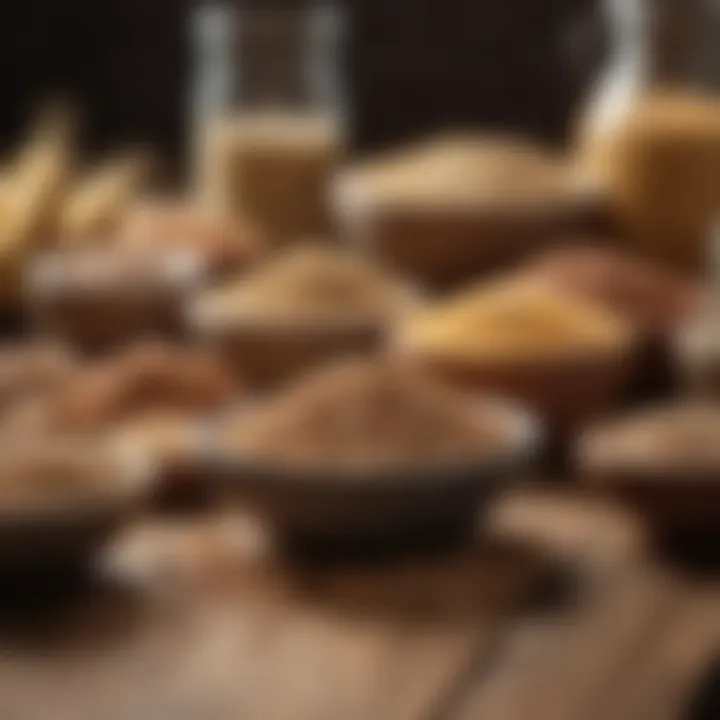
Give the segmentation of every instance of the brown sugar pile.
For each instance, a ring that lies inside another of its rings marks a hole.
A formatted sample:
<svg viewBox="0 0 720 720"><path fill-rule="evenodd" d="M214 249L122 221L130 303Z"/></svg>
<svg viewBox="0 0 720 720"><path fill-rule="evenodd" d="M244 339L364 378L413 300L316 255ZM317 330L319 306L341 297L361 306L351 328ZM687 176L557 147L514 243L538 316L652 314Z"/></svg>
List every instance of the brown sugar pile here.
<svg viewBox="0 0 720 720"><path fill-rule="evenodd" d="M223 444L231 450L261 461L288 467L351 470L378 470L402 467L424 468L432 465L469 463L512 447L514 436L510 417L494 404L477 398L470 399L405 368L382 362L348 361L311 374L294 387L257 408L226 423L221 434Z"/></svg>

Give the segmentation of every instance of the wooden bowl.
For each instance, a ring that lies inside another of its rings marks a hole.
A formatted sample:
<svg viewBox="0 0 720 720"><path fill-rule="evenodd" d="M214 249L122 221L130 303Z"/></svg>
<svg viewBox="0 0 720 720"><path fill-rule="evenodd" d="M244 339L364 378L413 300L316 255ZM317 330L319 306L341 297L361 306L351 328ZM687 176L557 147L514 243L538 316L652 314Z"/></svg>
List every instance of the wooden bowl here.
<svg viewBox="0 0 720 720"><path fill-rule="evenodd" d="M215 480L220 492L249 506L271 523L279 537L290 545L298 543L312 544L375 545L401 538L424 539L446 533L461 535L474 528L478 513L503 489L517 482L538 451L541 443L541 431L534 417L513 405L497 402L497 411L506 415L513 432L508 447L468 462L420 467L412 465L392 468L382 467L372 470L316 469L284 466L281 461L260 460L236 455L220 448L214 451L216 465Z"/></svg>
<svg viewBox="0 0 720 720"><path fill-rule="evenodd" d="M334 201L337 224L353 244L372 254L403 275L414 278L432 287L445 287L512 267L529 255L554 244L561 238L595 231L603 227L604 206L601 199L586 193L571 195L564 201L549 205L506 207L491 204L472 208L457 208L437 206L403 207L377 205L362 197L359 190L351 192L339 185L335 191Z"/></svg>

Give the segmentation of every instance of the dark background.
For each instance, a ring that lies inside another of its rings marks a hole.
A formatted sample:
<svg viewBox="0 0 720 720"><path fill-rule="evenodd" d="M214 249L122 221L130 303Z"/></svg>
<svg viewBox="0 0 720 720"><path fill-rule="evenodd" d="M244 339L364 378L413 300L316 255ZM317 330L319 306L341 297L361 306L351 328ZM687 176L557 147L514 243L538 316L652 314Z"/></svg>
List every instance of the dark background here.
<svg viewBox="0 0 720 720"><path fill-rule="evenodd" d="M359 150L377 147L440 127L461 125L524 130L550 140L563 140L582 91L600 58L602 36L597 7L599 0L348 0L349 31L344 63L351 101L354 142ZM182 164L190 59L186 18L194 0L4 0L0 14L0 144L6 149L16 139L39 101L53 94L68 97L84 110L87 149L91 154L124 142L150 141L176 170ZM298 6L302 0L259 0L265 5ZM268 55L280 49L267 47Z"/></svg>
<svg viewBox="0 0 720 720"><path fill-rule="evenodd" d="M184 26L189 0L4 0L0 23L0 95L2 106L0 117L0 136L5 147L17 136L33 111L47 97L55 95L69 98L82 109L86 128L85 138L91 151L122 141L148 140L156 144L161 152L177 158L183 135L184 98L189 59Z"/></svg>
<svg viewBox="0 0 720 720"><path fill-rule="evenodd" d="M599 0L391 0L356 0L349 52L353 95L357 102L357 137L361 146L373 146L441 127L459 125L526 132L554 142L565 139L573 114L588 83L602 59L605 46Z"/></svg>

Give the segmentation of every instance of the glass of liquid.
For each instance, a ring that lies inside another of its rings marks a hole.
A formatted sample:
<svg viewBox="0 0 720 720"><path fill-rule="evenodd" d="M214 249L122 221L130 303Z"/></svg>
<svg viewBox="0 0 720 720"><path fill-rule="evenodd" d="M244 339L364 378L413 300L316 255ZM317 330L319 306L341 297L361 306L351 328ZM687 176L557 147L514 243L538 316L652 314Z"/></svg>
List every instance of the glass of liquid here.
<svg viewBox="0 0 720 720"><path fill-rule="evenodd" d="M194 174L196 191L204 204L228 216L246 219L259 227L271 244L282 245L310 236L317 237L329 234L328 184L342 157L344 144L344 105L341 58L344 17L338 4L325 0L321 2L289 4L289 8L261 2L230 3L216 2L198 6L190 20L194 44L194 73L191 111L195 154Z"/></svg>

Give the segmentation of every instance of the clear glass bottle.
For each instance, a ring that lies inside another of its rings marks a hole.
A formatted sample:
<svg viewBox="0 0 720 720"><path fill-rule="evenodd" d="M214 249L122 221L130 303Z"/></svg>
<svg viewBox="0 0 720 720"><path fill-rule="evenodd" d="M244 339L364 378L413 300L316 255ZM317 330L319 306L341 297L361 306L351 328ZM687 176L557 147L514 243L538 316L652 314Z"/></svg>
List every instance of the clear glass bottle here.
<svg viewBox="0 0 720 720"><path fill-rule="evenodd" d="M583 114L579 135L581 158L607 196L623 241L632 252L694 272L704 269L707 226L720 216L720 104L716 92L718 85L713 60L716 43L708 41L708 27L718 29L718 10L706 0L605 0L614 49Z"/></svg>
<svg viewBox="0 0 720 720"><path fill-rule="evenodd" d="M720 5L709 0L603 0L604 13L609 35L609 54L608 59L589 95L581 116L579 132L581 144L601 163L605 137L611 136L640 99L657 90L670 87L698 90L717 90L720 86L720 66L716 61L719 55L716 39L720 26Z"/></svg>
<svg viewBox="0 0 720 720"><path fill-rule="evenodd" d="M340 54L344 16L338 3L324 1L280 7L259 2L236 5L223 2L200 6L191 20L195 45L195 71L192 113L195 144L195 174L197 191L205 204L222 213L254 221L272 242L283 244L307 235L326 234L330 228L327 207L327 183L342 155L344 104Z"/></svg>

